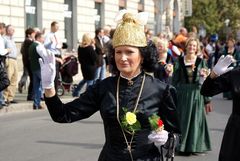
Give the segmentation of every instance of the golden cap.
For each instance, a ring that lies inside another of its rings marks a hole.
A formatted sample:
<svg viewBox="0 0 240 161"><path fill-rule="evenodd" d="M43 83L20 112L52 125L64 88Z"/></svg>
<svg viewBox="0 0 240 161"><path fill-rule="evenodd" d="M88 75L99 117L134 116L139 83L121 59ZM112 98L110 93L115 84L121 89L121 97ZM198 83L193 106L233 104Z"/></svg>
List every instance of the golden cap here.
<svg viewBox="0 0 240 161"><path fill-rule="evenodd" d="M116 47L125 45L137 47L143 47L147 46L147 42L146 37L144 32L144 28L134 16L130 13L125 13L123 16L122 21L117 27L113 36L113 38L112 43L114 48Z"/></svg>

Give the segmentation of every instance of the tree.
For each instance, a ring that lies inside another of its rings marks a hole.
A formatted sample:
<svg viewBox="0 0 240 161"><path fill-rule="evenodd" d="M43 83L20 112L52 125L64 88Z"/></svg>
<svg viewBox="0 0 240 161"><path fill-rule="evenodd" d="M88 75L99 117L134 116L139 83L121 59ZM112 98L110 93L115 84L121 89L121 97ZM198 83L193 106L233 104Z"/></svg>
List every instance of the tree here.
<svg viewBox="0 0 240 161"><path fill-rule="evenodd" d="M186 17L185 20L185 26L189 29L193 26L198 26L196 27L204 26L208 34L218 33L220 37L225 37L227 27L232 28L231 29L231 31L234 35L239 28L240 30L240 1L238 0L202 0L200 1L193 1L192 3L193 9L193 13L191 17ZM226 19L229 19L229 25L228 27L225 23Z"/></svg>

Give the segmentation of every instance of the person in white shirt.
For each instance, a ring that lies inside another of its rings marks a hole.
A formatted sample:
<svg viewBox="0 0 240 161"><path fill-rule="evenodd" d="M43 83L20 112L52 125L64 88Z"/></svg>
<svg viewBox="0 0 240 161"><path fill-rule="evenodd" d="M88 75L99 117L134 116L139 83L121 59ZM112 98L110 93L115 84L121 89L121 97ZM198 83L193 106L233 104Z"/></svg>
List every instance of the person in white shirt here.
<svg viewBox="0 0 240 161"><path fill-rule="evenodd" d="M55 55L56 59L56 72L59 73L59 70L62 63L63 65L62 55L61 57L62 42L58 36L57 33L58 29L59 31L59 26L58 22L54 21L51 24L51 30L48 34L47 33L44 41L44 45L46 49ZM59 74L57 74L55 78L55 89L57 89L57 83L59 78Z"/></svg>

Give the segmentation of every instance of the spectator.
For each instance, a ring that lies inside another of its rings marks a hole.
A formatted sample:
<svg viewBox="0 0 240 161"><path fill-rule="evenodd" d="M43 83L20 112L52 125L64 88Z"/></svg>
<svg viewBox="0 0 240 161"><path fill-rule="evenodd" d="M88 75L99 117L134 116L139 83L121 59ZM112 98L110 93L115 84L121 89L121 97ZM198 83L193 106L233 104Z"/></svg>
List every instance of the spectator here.
<svg viewBox="0 0 240 161"><path fill-rule="evenodd" d="M41 74L39 61L38 61L42 56L47 55L47 51L44 46L43 44L44 40L42 33L38 32L35 36L35 41L30 45L29 50L29 56L30 66L32 71L33 79L33 90L34 94L33 105L33 109L43 109L43 107L41 104L42 89L41 82Z"/></svg>
<svg viewBox="0 0 240 161"><path fill-rule="evenodd" d="M12 49L6 48L5 47L5 41L3 37L4 36L6 32L6 28L4 23L0 23L0 61L1 67L5 69L6 70L5 62L6 56L11 50ZM5 102L3 94L3 91L0 91L0 106L4 106L6 105Z"/></svg>
<svg viewBox="0 0 240 161"><path fill-rule="evenodd" d="M153 31L154 30L148 29L146 33L147 42L151 41L153 36Z"/></svg>
<svg viewBox="0 0 240 161"><path fill-rule="evenodd" d="M96 53L94 49L93 39L91 37L89 33L87 33L83 35L81 44L78 48L78 58L79 62L81 65L81 69L83 77L83 80L80 81L78 85L74 90L73 93L73 97L78 97L82 88L86 82L87 84L87 88L92 85L93 85L96 71L97 66L96 65L96 61L97 57Z"/></svg>
<svg viewBox="0 0 240 161"><path fill-rule="evenodd" d="M104 32L102 28L97 28L99 29L96 29L95 33L95 37L94 42L95 40L95 47L97 48L95 48L97 55L97 68L95 76L95 81L98 80L103 80L106 76L106 63L105 56L106 58L105 49L105 45L103 40Z"/></svg>
<svg viewBox="0 0 240 161"><path fill-rule="evenodd" d="M29 61L29 47L33 42L34 41L36 32L35 31L33 28L27 28L25 32L25 39L21 46L21 47L20 51L22 55L23 69L23 74L18 84L18 89L20 93L22 93L22 89L26 84L26 82L29 75L30 80L28 88L28 92L27 99L28 101L33 100L33 80L32 73Z"/></svg>
<svg viewBox="0 0 240 161"><path fill-rule="evenodd" d="M4 97L6 104L14 103L18 103L18 102L14 100L15 95L17 86L18 74L17 57L17 49L13 36L15 31L13 26L11 25L7 25L6 28L6 36L4 37L5 41L5 47L11 49L6 58L6 65L9 81L10 79L10 84L4 91Z"/></svg>
<svg viewBox="0 0 240 161"><path fill-rule="evenodd" d="M188 32L186 28L182 27L179 31L179 33L172 41L173 45L177 46L179 48L180 52L183 52L184 51L187 38Z"/></svg>
<svg viewBox="0 0 240 161"><path fill-rule="evenodd" d="M59 78L59 72L61 64L63 64L63 62L61 52L62 46L62 42L58 36L57 33L58 29L59 31L59 26L58 22L54 21L51 24L51 30L46 36L44 41L44 45L46 49L54 54L56 58L56 64L55 62L56 67L56 71L57 73L55 79L55 89L57 89L58 82Z"/></svg>
<svg viewBox="0 0 240 161"><path fill-rule="evenodd" d="M10 81L9 81L7 73L5 69L3 68L5 68L1 62L0 67L0 91L3 91L6 87L7 89L7 87L10 83ZM0 105L0 109L4 106Z"/></svg>
<svg viewBox="0 0 240 161"><path fill-rule="evenodd" d="M208 66L211 70L214 64L215 59L216 45L217 37L216 39L215 35L211 35L210 40L206 46L206 50L208 54L208 60L207 64L208 62Z"/></svg>
<svg viewBox="0 0 240 161"><path fill-rule="evenodd" d="M0 92L1 92L6 88L7 88L8 85L9 87L10 82L8 78L8 76L3 62L0 62ZM0 109L4 108L3 107L2 103L1 105L0 103Z"/></svg>

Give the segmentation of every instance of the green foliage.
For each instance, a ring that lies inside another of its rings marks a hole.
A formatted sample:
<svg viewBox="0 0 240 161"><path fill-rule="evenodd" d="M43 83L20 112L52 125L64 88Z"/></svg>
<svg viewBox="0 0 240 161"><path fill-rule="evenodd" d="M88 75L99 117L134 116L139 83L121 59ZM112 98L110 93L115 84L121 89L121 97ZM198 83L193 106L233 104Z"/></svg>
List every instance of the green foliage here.
<svg viewBox="0 0 240 161"><path fill-rule="evenodd" d="M193 5L193 12L192 17L185 17L185 25L191 32L191 27L194 26L201 27L199 26L204 26L207 32L207 33L211 34L215 33L226 34L226 27L225 20L228 19L230 20L229 26L232 30L234 34L238 28L239 30L240 26L240 19L239 21L240 13L240 1L238 0L201 0L199 1L195 0L197 1L192 1Z"/></svg>

